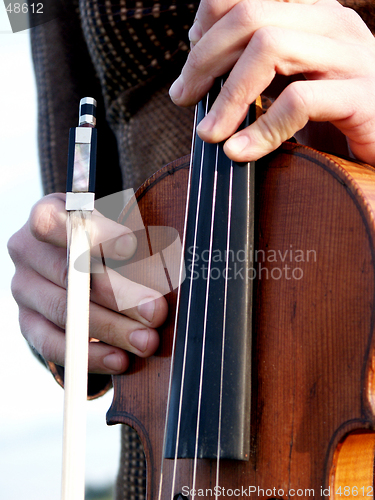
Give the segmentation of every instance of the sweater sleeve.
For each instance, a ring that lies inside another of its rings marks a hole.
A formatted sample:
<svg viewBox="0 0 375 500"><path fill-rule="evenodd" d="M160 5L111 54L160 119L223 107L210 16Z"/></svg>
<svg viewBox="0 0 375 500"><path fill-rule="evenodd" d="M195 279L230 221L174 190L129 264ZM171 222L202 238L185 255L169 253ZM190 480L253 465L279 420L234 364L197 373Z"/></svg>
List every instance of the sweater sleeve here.
<svg viewBox="0 0 375 500"><path fill-rule="evenodd" d="M38 99L38 139L40 166L44 193L65 192L66 178L69 128L77 126L79 102L82 97L94 97L98 102L97 129L98 133L97 178L96 184L97 188L96 197L98 198L122 190L122 181L116 140L106 121L104 104L100 84L89 56L81 28L78 4L78 0L66 0L56 3L58 9L57 17L53 20L30 29L32 55L35 73ZM111 385L111 376L89 374L88 397L92 398L102 395ZM64 368L48 362L48 366L58 383L63 386L64 376Z"/></svg>
<svg viewBox="0 0 375 500"><path fill-rule="evenodd" d="M32 53L35 71L38 100L38 138L40 162L44 193L65 192L68 143L68 132L70 127L77 126L79 102L82 97L94 97L98 102L97 126L99 139L98 144L97 199L122 189L122 181L116 140L105 118L105 108L100 84L89 55L81 27L81 23L77 0L67 0L58 3L58 15L56 19L30 29Z"/></svg>

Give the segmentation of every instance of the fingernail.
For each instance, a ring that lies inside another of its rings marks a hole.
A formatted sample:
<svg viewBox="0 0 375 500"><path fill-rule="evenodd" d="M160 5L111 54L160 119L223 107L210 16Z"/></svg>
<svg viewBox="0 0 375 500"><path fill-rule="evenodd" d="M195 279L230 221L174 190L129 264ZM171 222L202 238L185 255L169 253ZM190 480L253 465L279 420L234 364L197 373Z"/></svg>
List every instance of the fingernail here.
<svg viewBox="0 0 375 500"><path fill-rule="evenodd" d="M140 302L138 306L138 310L139 314L149 322L151 323L153 319L155 308L155 303L154 299L145 299Z"/></svg>
<svg viewBox="0 0 375 500"><path fill-rule="evenodd" d="M130 344L134 347L142 352L145 352L147 348L149 337L149 332L146 328L141 330L137 330L132 332L129 337Z"/></svg>
<svg viewBox="0 0 375 500"><path fill-rule="evenodd" d="M250 141L248 137L246 136L237 136L239 137L234 137L228 140L226 144L226 147L232 152L236 154L237 154L243 151L249 145Z"/></svg>
<svg viewBox="0 0 375 500"><path fill-rule="evenodd" d="M108 355L103 359L103 363L105 367L112 371L121 371L123 368L123 364L121 356L118 355L113 353Z"/></svg>
<svg viewBox="0 0 375 500"><path fill-rule="evenodd" d="M193 25L190 29L188 35L188 37L191 43L196 44L202 37L202 30L199 22L197 21L195 21Z"/></svg>
<svg viewBox="0 0 375 500"><path fill-rule="evenodd" d="M114 249L117 254L122 258L126 259L131 257L134 253L136 249L137 245L137 240L133 234L126 234L121 236L116 240Z"/></svg>
<svg viewBox="0 0 375 500"><path fill-rule="evenodd" d="M202 132L205 133L210 132L212 129L215 123L215 119L212 114L213 113L210 113L201 121L197 127L197 129L198 133Z"/></svg>
<svg viewBox="0 0 375 500"><path fill-rule="evenodd" d="M178 100L181 96L183 92L183 82L181 74L178 79L173 83L169 90L169 94L171 98L173 101Z"/></svg>

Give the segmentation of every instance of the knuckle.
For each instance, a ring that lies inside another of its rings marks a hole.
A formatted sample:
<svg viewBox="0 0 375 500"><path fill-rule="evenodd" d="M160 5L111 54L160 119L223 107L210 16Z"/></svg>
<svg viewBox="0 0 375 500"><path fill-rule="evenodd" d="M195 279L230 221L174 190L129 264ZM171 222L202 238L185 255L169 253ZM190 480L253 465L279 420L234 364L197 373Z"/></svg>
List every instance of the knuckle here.
<svg viewBox="0 0 375 500"><path fill-rule="evenodd" d="M66 298L64 293L62 294L57 294L51 297L48 305L47 305L49 312L49 316L53 322L55 324L61 328L65 328L66 320Z"/></svg>
<svg viewBox="0 0 375 500"><path fill-rule="evenodd" d="M226 104L233 106L242 108L246 104L247 106L247 93L246 89L242 86L238 85L232 85L230 81L227 81L221 89L220 93L220 97L223 101L224 107Z"/></svg>
<svg viewBox="0 0 375 500"><path fill-rule="evenodd" d="M101 340L110 345L117 346L121 347L123 343L119 338L117 321L113 320L107 318L105 322L101 325L100 330Z"/></svg>
<svg viewBox="0 0 375 500"><path fill-rule="evenodd" d="M33 236L38 240L44 242L48 242L50 233L59 225L57 206L57 204L62 200L54 195L48 195L33 206L30 213L29 222L30 230Z"/></svg>
<svg viewBox="0 0 375 500"><path fill-rule="evenodd" d="M248 28L253 27L261 26L263 24L265 11L264 6L262 2L251 0L241 1L233 8L235 12L236 16L236 21L238 24L238 26L243 26Z"/></svg>
<svg viewBox="0 0 375 500"><path fill-rule="evenodd" d="M278 121L284 125L280 128L281 132L281 142L288 139L297 131L302 129L308 121L310 117L311 111L315 107L314 100L315 100L314 93L308 81L300 82L294 82L285 89L283 93L285 98L281 110L282 116Z"/></svg>
<svg viewBox="0 0 375 500"><path fill-rule="evenodd" d="M352 39L360 41L366 40L370 42L374 41L373 35L364 22L360 14L351 7L347 7L338 2L331 4L331 16L335 23L335 32L343 37L347 40ZM327 15L326 11L325 15Z"/></svg>
<svg viewBox="0 0 375 500"><path fill-rule="evenodd" d="M21 332L30 347L38 357L42 357L45 361L52 361L63 365L64 354L65 348L63 343L56 342L56 340L50 333L49 329L42 325L47 321L33 310L21 307L19 314L19 321Z"/></svg>
<svg viewBox="0 0 375 500"><path fill-rule="evenodd" d="M314 96L311 90L309 85L304 82L297 81L291 83L285 90L286 94L287 102L290 114L294 117L301 115L306 116L311 106L314 106Z"/></svg>
<svg viewBox="0 0 375 500"><path fill-rule="evenodd" d="M258 117L257 123L261 132L263 139L269 144L273 145L277 145L281 143L280 132L278 128L271 125L264 115L262 115L259 119Z"/></svg>
<svg viewBox="0 0 375 500"><path fill-rule="evenodd" d="M194 50L190 51L189 56L188 54L187 62L184 69L188 68L193 72L200 72L202 69L202 61L204 58L204 53L201 49L199 44L197 44L194 48Z"/></svg>
<svg viewBox="0 0 375 500"><path fill-rule="evenodd" d="M213 18L215 19L219 13L219 3L215 0L202 0L200 3L199 10L198 14L202 17L206 17L210 19Z"/></svg>
<svg viewBox="0 0 375 500"><path fill-rule="evenodd" d="M259 57L264 57L264 55L275 52L280 45L280 40L283 40L280 36L280 29L275 27L270 26L266 26L258 29L254 34L251 42L255 53L259 54Z"/></svg>
<svg viewBox="0 0 375 500"><path fill-rule="evenodd" d="M29 310L26 308L20 307L19 312L19 323L21 332L25 339L29 342L32 347L36 347L31 343L29 332L30 328L30 320L31 322L30 314Z"/></svg>
<svg viewBox="0 0 375 500"><path fill-rule="evenodd" d="M340 26L342 30L344 30L346 34L351 34L352 36L361 35L364 33L364 28L365 26L361 17L356 11L351 8L347 7L337 9L341 14L338 15L338 21Z"/></svg>
<svg viewBox="0 0 375 500"><path fill-rule="evenodd" d="M56 361L58 358L58 348L56 344L53 340L51 336L46 334L44 335L40 335L34 340L33 345L34 349L47 361Z"/></svg>
<svg viewBox="0 0 375 500"><path fill-rule="evenodd" d="M33 207L31 211L29 220L30 230L34 237L39 240L44 242L48 240L48 235L51 230L53 218L52 213L53 208L49 205L44 204L38 204Z"/></svg>
<svg viewBox="0 0 375 500"><path fill-rule="evenodd" d="M21 230L16 233L12 235L8 241L7 245L7 249L10 256L15 265L16 264L22 260L22 254L23 254L22 250L23 248L21 234Z"/></svg>
<svg viewBox="0 0 375 500"><path fill-rule="evenodd" d="M17 304L21 304L25 288L25 283L23 278L20 272L16 271L11 281L11 287L10 285L11 292L13 297L17 303Z"/></svg>

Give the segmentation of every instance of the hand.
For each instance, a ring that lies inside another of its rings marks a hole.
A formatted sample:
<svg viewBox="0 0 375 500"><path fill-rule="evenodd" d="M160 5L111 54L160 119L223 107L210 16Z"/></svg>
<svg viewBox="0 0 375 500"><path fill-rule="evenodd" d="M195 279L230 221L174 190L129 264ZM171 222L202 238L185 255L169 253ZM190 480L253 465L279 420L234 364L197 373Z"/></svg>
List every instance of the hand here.
<svg viewBox="0 0 375 500"><path fill-rule="evenodd" d="M45 197L33 207L29 220L9 241L8 248L17 270L12 282L12 292L19 306L21 331L32 347L46 360L63 366L65 351L66 287L67 268L66 263L66 229L67 213L65 209L65 194L53 194ZM132 282L118 275L112 280L113 291L104 273L93 273L92 278L92 286L90 310L90 336L103 342L89 342L89 371L94 373L117 374L124 372L129 364L128 351L142 357L147 357L153 354L158 347L159 339L155 328L164 323L167 313L167 302L158 292ZM108 242L105 247L105 256L117 260L129 259L136 249L136 239L129 229L106 218L94 210L92 217L92 241L93 253L100 257L99 243ZM123 298L124 311L118 312L114 296ZM130 308L126 307L128 296L131 301ZM139 307L133 307L136 302Z"/></svg>
<svg viewBox="0 0 375 500"><path fill-rule="evenodd" d="M192 49L180 76L169 90L175 103L182 106L194 105L209 91L214 79L230 71L229 76L210 111L197 129L202 139L209 142L218 142L229 138L224 147L227 156L238 161L256 160L273 150L305 126L308 121L330 122L346 136L352 153L360 160L375 165L375 39L362 20L353 10L343 7L335 0L301 0L298 4L263 0L202 0L190 35ZM246 129L236 134L236 130L246 114L249 104L268 88L278 74L287 77L287 85L264 115Z"/></svg>

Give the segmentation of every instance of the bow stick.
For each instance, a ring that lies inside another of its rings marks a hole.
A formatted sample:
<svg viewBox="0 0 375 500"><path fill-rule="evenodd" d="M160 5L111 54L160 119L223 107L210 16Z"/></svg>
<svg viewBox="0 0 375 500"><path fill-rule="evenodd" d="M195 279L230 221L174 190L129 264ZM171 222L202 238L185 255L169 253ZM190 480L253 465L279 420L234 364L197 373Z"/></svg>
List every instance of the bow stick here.
<svg viewBox="0 0 375 500"><path fill-rule="evenodd" d="M85 480L85 454L87 386L89 331L90 275L90 235L91 213L94 208L95 170L96 154L96 101L92 98L85 98L80 101L79 127L70 129L69 141L68 170L66 201L66 208L68 212L67 233L67 264L68 268L67 291L67 310L66 331L64 418L62 481L62 500L84 500Z"/></svg>

